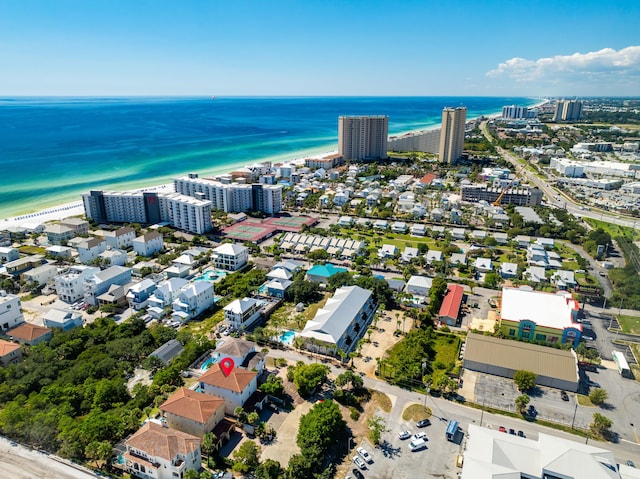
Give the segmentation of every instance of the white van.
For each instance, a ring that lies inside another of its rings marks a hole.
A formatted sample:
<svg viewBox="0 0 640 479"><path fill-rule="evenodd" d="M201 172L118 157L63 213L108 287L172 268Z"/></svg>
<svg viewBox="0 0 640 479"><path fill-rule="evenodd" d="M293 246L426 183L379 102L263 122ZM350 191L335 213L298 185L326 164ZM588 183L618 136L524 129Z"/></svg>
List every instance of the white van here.
<svg viewBox="0 0 640 479"><path fill-rule="evenodd" d="M424 439L415 439L410 442L409 447L411 451L415 451L420 450L426 448L426 443Z"/></svg>

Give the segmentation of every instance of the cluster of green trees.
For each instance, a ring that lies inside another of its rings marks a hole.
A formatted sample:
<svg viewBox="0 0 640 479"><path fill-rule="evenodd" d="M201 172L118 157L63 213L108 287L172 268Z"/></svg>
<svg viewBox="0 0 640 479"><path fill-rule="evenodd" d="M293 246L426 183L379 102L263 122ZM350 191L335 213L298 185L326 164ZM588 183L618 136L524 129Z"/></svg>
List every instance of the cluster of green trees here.
<svg viewBox="0 0 640 479"><path fill-rule="evenodd" d="M277 461L270 459L260 462L260 446L253 441L244 441L241 445L233 454L232 470L259 479L331 479L335 472L334 464L342 449L335 446L345 443L348 438L345 421L336 403L330 400L318 401L307 414L301 416L297 437L297 442L301 452L291 457L288 468L284 469Z"/></svg>
<svg viewBox="0 0 640 479"><path fill-rule="evenodd" d="M0 370L0 433L13 439L75 460L96 459L106 448L105 444L119 440L137 429L143 416L148 413L155 400L162 400L177 386L183 384L179 371L212 345L206 340L197 340L184 333L178 339L184 341L185 349L172 365L158 370L150 386L137 385L130 394L126 386L126 379L151 352L168 340L176 337L175 329L157 325L147 329L141 319L133 318L117 326L110 317L98 320L84 328L77 328L67 332L55 331L50 343L25 348L23 362Z"/></svg>
<svg viewBox="0 0 640 479"><path fill-rule="evenodd" d="M615 287L611 298L611 304L620 304L629 309L640 309L640 250L629 236L622 236L618 235L615 239L622 251L625 258L626 264L623 268L617 268L610 271L609 277Z"/></svg>
<svg viewBox="0 0 640 479"><path fill-rule="evenodd" d="M582 246L587 252L591 256L598 259L602 258L604 254L604 249L611 245L611 235L603 230L602 228L598 228L591 231L587 236ZM603 250L599 255L597 251L598 246L602 246Z"/></svg>
<svg viewBox="0 0 640 479"><path fill-rule="evenodd" d="M288 366L287 375L287 379L295 384L297 392L302 398L307 398L325 381L330 370L328 366L316 363L306 364L299 360L295 366Z"/></svg>
<svg viewBox="0 0 640 479"><path fill-rule="evenodd" d="M297 273L292 283L286 293L286 300L297 304L301 302L305 304L309 304L317 302L322 298L319 283L309 281L305 279L305 272L303 271Z"/></svg>
<svg viewBox="0 0 640 479"><path fill-rule="evenodd" d="M584 226L573 216L562 209L557 209L551 210L545 207L534 207L534 209L544 222L542 223L525 222L522 216L516 211L514 205L505 205L505 211L509 215L512 227L507 232L510 238L520 235L524 235L565 239L575 244L579 244L583 239L586 233ZM552 214L555 220L551 218Z"/></svg>
<svg viewBox="0 0 640 479"><path fill-rule="evenodd" d="M266 281L266 272L260 269L252 268L248 270L238 271L227 275L215 284L216 294L223 296L231 296L235 298L241 298L247 296Z"/></svg>
<svg viewBox="0 0 640 479"><path fill-rule="evenodd" d="M426 329L414 329L408 332L405 338L397 344L389 353L388 357L383 359L378 359L378 374L393 384L399 385L410 388L423 385L423 374L432 370L431 363L435 357L434 342L434 337L435 333L431 327ZM426 368L422 365L426 361Z"/></svg>
<svg viewBox="0 0 640 479"><path fill-rule="evenodd" d="M353 273L347 272L342 272L336 274L329 278L328 283L328 289L334 291L343 286L357 285L362 288L372 291L375 302L379 305L383 304L388 308L393 308L396 304L395 297L387 282L383 279L367 275L361 275L356 277Z"/></svg>

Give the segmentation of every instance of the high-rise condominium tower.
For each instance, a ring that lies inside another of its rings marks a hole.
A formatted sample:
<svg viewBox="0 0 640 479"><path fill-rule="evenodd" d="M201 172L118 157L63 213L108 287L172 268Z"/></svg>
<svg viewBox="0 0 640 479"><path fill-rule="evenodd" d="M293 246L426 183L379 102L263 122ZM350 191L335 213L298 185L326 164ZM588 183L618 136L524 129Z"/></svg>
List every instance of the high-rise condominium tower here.
<svg viewBox="0 0 640 479"><path fill-rule="evenodd" d="M338 128L339 154L347 161L386 159L387 155L388 125L388 116L340 116Z"/></svg>
<svg viewBox="0 0 640 479"><path fill-rule="evenodd" d="M578 100L558 100L554 114L553 121L576 121L581 119L582 111L582 102Z"/></svg>
<svg viewBox="0 0 640 479"><path fill-rule="evenodd" d="M443 109L439 151L439 162L451 163L457 161L462 157L465 133L466 114L467 110L466 107L459 107L455 108L445 108Z"/></svg>

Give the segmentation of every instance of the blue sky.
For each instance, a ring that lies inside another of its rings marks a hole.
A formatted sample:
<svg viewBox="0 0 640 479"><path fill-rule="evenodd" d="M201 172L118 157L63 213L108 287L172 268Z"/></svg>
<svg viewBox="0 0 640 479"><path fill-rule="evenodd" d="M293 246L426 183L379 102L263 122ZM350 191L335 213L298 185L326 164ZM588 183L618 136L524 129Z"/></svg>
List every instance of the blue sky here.
<svg viewBox="0 0 640 479"><path fill-rule="evenodd" d="M390 95L574 96L615 95L640 96L640 0L593 1L441 1L325 0L321 1L265 0L3 0L0 4L0 95Z"/></svg>

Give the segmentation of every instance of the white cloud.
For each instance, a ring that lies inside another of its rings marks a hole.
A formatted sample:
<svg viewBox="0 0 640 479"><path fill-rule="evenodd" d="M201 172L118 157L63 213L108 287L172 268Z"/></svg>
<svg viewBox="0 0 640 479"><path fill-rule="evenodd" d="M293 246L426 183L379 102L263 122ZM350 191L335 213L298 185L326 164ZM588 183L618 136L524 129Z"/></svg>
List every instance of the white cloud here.
<svg viewBox="0 0 640 479"><path fill-rule="evenodd" d="M489 77L494 79L507 78L522 83L537 84L542 88L569 88L581 90L581 94L640 94L640 46L630 46L617 51L611 48L605 48L596 52L580 53L575 53L571 55L560 55L532 60L516 57L499 64L497 68L485 73Z"/></svg>

